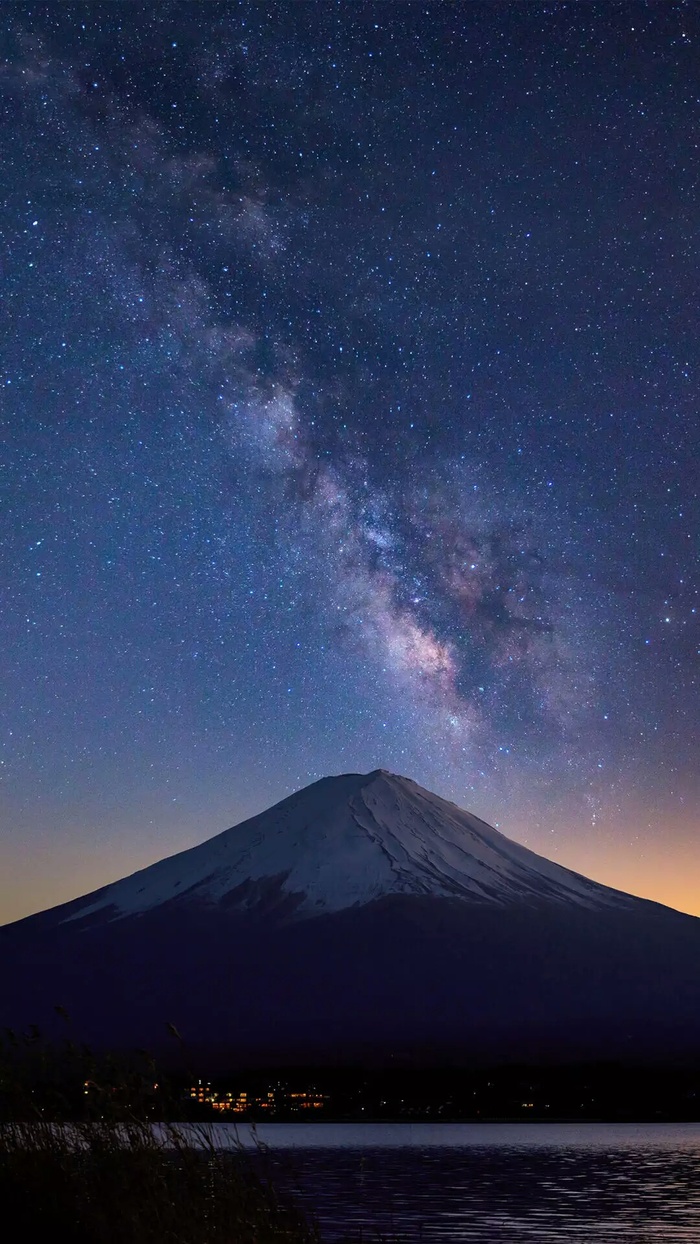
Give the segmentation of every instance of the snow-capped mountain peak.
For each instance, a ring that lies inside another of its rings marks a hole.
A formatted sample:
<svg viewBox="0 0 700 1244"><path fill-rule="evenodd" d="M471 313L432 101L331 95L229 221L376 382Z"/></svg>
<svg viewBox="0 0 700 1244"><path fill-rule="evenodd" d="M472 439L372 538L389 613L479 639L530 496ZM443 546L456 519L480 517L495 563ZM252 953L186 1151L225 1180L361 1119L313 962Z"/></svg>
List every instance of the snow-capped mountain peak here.
<svg viewBox="0 0 700 1244"><path fill-rule="evenodd" d="M509 839L483 821L407 779L380 769L366 775L352 774L322 779L252 818L195 847L165 859L92 895L68 918L72 920L102 910L116 918L145 911L171 901L193 901L245 909L275 902L302 918L364 904L396 894L455 898L472 902L504 905L514 901L546 901L587 906L616 906L627 901L625 896L560 867Z"/></svg>

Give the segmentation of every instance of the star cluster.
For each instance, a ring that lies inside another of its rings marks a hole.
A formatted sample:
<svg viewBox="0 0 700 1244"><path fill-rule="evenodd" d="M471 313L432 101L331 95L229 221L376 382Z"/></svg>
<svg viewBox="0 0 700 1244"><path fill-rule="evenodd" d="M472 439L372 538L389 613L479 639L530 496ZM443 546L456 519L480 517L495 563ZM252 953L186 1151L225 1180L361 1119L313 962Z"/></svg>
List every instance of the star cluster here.
<svg viewBox="0 0 700 1244"><path fill-rule="evenodd" d="M6 676L0 723L5 919L68 897L204 838L325 773L386 767L412 776L550 856L608 882L699 910L687 878L700 867L697 827L697 420L698 18L687 3L362 3L211 3L12 5L2 17L0 92L5 173L1 213L3 500L0 558L5 597L1 636Z"/></svg>

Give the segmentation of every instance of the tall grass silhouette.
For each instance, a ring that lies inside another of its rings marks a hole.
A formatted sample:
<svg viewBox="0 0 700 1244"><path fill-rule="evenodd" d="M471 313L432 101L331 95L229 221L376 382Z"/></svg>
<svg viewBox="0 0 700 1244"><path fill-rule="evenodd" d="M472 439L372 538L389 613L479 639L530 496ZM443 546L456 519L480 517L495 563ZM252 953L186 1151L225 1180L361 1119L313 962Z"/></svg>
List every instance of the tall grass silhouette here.
<svg viewBox="0 0 700 1244"><path fill-rule="evenodd" d="M36 1030L22 1036L8 1032L0 1048L0 1202L5 1223L13 1223L15 1239L35 1244L67 1240L74 1244L251 1244L319 1244L318 1228L287 1198L280 1197L271 1182L235 1143L225 1151L216 1146L214 1129L205 1122L170 1121L184 1103L156 1076L156 1069L145 1053L127 1061L97 1057L88 1050L66 1042L59 1047L46 1044Z"/></svg>

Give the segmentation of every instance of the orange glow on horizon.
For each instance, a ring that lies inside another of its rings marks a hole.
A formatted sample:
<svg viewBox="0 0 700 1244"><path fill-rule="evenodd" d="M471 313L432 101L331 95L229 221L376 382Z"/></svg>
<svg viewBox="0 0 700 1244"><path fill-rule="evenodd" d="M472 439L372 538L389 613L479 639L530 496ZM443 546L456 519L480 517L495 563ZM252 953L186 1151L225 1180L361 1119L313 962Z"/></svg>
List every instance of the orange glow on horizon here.
<svg viewBox="0 0 700 1244"><path fill-rule="evenodd" d="M615 835L609 830L594 837L563 833L555 851L551 845L548 852L530 836L520 839L533 850L549 855L556 862L593 880L633 895L665 905L700 918L700 836L697 825L687 823L670 825L666 823L663 837L654 836L649 830L645 833L617 830Z"/></svg>
<svg viewBox="0 0 700 1244"><path fill-rule="evenodd" d="M646 810L643 830L628 811L627 826L601 824L596 830L562 827L558 833L529 832L526 826L502 825L504 833L530 849L595 881L700 917L700 829L692 820L655 814L650 824L650 811ZM116 840L107 847L75 842L59 847L54 843L22 852L0 844L0 925L72 900L115 881L164 857L196 844L197 836L183 832L172 838L166 850L154 840L140 852L133 851L133 842Z"/></svg>

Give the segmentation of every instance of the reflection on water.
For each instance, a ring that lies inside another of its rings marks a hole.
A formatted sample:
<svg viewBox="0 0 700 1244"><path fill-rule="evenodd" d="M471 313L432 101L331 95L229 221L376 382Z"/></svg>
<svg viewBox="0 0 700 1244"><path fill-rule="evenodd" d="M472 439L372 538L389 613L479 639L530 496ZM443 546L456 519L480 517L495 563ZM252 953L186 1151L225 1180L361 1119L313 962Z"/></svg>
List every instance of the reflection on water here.
<svg viewBox="0 0 700 1244"><path fill-rule="evenodd" d="M372 1240L378 1230L400 1240L482 1244L573 1244L700 1244L700 1126L610 1126L588 1124L567 1126L449 1125L443 1127L369 1126L264 1127L259 1130L269 1147L276 1179L295 1192L318 1217L326 1239L337 1240L351 1232Z"/></svg>

